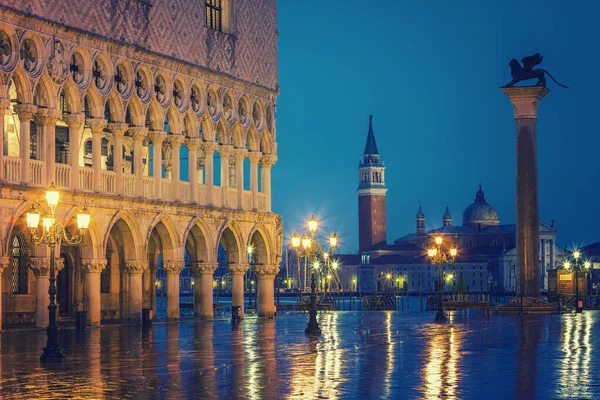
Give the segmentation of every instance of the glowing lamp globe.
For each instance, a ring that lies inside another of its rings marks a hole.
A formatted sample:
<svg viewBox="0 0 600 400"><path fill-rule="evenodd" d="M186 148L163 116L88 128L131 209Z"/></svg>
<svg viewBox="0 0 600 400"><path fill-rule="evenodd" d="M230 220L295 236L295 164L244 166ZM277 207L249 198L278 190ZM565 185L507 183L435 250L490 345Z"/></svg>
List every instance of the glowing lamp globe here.
<svg viewBox="0 0 600 400"><path fill-rule="evenodd" d="M317 220L314 216L310 216L312 217L308 220L308 227L310 232L313 233L317 230L318 225L318 221Z"/></svg>
<svg viewBox="0 0 600 400"><path fill-rule="evenodd" d="M54 218L50 217L44 217L42 220L42 224L45 230L48 231L50 230L54 223Z"/></svg>
<svg viewBox="0 0 600 400"><path fill-rule="evenodd" d="M40 219L40 213L35 210L32 205L32 209L29 213L28 212L26 217L27 225L29 229L34 229L38 227Z"/></svg>
<svg viewBox="0 0 600 400"><path fill-rule="evenodd" d="M437 236L435 239L436 246L437 244L438 246L442 244L442 238L441 236Z"/></svg>
<svg viewBox="0 0 600 400"><path fill-rule="evenodd" d="M433 248L432 249L428 249L428 256L431 257L435 257L437 254L437 249Z"/></svg>
<svg viewBox="0 0 600 400"><path fill-rule="evenodd" d="M571 265L569 261L565 261L563 264L564 268L566 269L570 269Z"/></svg>
<svg viewBox="0 0 600 400"><path fill-rule="evenodd" d="M54 208L56 208L58 204L59 200L59 192L57 188L52 184L48 189L46 192L46 199L49 207Z"/></svg>
<svg viewBox="0 0 600 400"><path fill-rule="evenodd" d="M590 261L586 261L584 264L584 266L586 269L590 269L591 267L591 263Z"/></svg>
<svg viewBox="0 0 600 400"><path fill-rule="evenodd" d="M90 214L86 208L85 206L84 206L83 210L78 213L77 216L77 225L80 230L87 230L89 226L90 220Z"/></svg>
<svg viewBox="0 0 600 400"><path fill-rule="evenodd" d="M294 233L291 238L291 241L292 247L297 248L300 246L301 242L300 236L296 233Z"/></svg>
<svg viewBox="0 0 600 400"><path fill-rule="evenodd" d="M457 255L457 250L456 248L452 248L451 247L450 252L451 257L456 257Z"/></svg>
<svg viewBox="0 0 600 400"><path fill-rule="evenodd" d="M577 250L576 249L573 253L573 257L577 260L578 260L580 256L580 252Z"/></svg>
<svg viewBox="0 0 600 400"><path fill-rule="evenodd" d="M304 238L302 240L302 245L304 249L306 249L310 248L311 244L311 240L308 236L304 236Z"/></svg>

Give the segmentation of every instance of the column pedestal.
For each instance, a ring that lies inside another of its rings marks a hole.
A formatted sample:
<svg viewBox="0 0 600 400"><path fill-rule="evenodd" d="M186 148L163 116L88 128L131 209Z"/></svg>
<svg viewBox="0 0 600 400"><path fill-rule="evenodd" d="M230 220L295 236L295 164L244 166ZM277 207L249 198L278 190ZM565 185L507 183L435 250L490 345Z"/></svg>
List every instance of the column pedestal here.
<svg viewBox="0 0 600 400"><path fill-rule="evenodd" d="M218 266L218 263L198 263L192 266L195 279L195 293L194 316L199 317L204 320L213 320L213 275Z"/></svg>
<svg viewBox="0 0 600 400"><path fill-rule="evenodd" d="M107 264L107 260L91 260L83 261L82 259L83 270L84 268L85 292L85 309L87 313L86 318L86 325L91 326L100 326L101 320L101 297L100 276Z"/></svg>
<svg viewBox="0 0 600 400"><path fill-rule="evenodd" d="M143 294L143 290L142 273L148 268L148 264L146 261L138 260L125 261L125 266L129 274L128 312L129 318L129 322L132 324L141 324L142 318Z"/></svg>
<svg viewBox="0 0 600 400"><path fill-rule="evenodd" d="M167 321L175 321L180 319L180 285L179 276L184 267L184 262L168 261L163 261L163 268L167 274L166 278L167 292Z"/></svg>
<svg viewBox="0 0 600 400"><path fill-rule="evenodd" d="M274 317L275 313L274 290L274 281L275 277L279 271L279 265L256 265L254 269L257 276L258 284L258 316L270 318Z"/></svg>
<svg viewBox="0 0 600 400"><path fill-rule="evenodd" d="M245 317L244 316L244 275L248 269L248 264L243 264L230 264L229 269L232 275L232 307L239 306L241 307L241 318Z"/></svg>

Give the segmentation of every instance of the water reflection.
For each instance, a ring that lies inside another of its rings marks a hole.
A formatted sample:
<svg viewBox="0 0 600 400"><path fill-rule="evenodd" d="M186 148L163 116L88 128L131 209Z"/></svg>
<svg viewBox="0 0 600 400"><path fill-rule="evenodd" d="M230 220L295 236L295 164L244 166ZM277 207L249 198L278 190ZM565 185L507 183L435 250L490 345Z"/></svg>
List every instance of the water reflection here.
<svg viewBox="0 0 600 400"><path fill-rule="evenodd" d="M541 338L542 331L541 326L541 316L522 316L517 327L518 331L518 347L516 351L515 396L516 399L532 399L536 397L536 378L538 370L538 348Z"/></svg>
<svg viewBox="0 0 600 400"><path fill-rule="evenodd" d="M595 320L595 314L589 311L581 314L564 315L562 323L560 337L562 358L558 367L558 374L559 386L556 394L561 397L582 398L591 398L595 396L589 391L592 386L597 384L596 378L598 374L592 374L592 369L591 367L593 346L591 342L592 334L592 330Z"/></svg>
<svg viewBox="0 0 600 400"><path fill-rule="evenodd" d="M463 332L459 328L449 324L435 324L428 328L425 334L427 341L425 348L427 356L422 372L423 396L427 398L437 398L441 397L453 399L458 398L457 390L460 383L461 376L460 363Z"/></svg>

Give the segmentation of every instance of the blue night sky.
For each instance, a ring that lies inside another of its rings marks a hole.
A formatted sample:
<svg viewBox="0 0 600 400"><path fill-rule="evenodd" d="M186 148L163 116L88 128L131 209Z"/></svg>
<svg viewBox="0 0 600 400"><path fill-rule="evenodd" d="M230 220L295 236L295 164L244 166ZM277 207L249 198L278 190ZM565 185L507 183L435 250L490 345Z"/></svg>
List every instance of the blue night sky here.
<svg viewBox="0 0 600 400"><path fill-rule="evenodd" d="M598 94L600 90L600 26L597 22L600 4L590 1L512 1L492 2L470 1L426 1L288 0L279 2L279 80L281 91L277 106L278 161L272 171L273 209L284 217L286 239L311 212L323 219L324 231L336 230L341 237L342 251L355 252L358 247L357 197L358 175L357 167L365 145L369 113L374 115L374 130L381 155L386 164L388 242L414 231L417 208L421 201L428 229L439 226L447 203L456 225L462 224L462 210L473 201L480 181L488 202L497 208L501 223L515 223L515 130L510 100L497 88L510 80L509 60L540 52L545 57L541 66L570 89L559 88L548 79L552 92L541 102L538 125L538 147L540 219L545 222L555 219L559 245L579 245L600 240L597 227L600 222L600 167L596 155L600 149Z"/></svg>

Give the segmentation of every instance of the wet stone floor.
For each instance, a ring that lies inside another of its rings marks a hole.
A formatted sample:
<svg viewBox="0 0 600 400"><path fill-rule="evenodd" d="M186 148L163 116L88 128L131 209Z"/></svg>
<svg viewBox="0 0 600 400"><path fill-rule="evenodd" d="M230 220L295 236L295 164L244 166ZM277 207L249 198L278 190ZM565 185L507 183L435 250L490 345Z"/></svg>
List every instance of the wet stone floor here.
<svg viewBox="0 0 600 400"><path fill-rule="evenodd" d="M319 316L323 334L318 340L304 335L307 316L302 314L284 314L271 321L248 318L236 327L226 320L207 322L185 319L178 323L155 323L147 333L139 327L109 326L88 330L79 338L73 329L62 329L60 339L68 361L62 366L42 368L38 357L45 344L45 331L33 330L7 331L0 334L0 399L47 398L174 399L236 399L335 398L366 399L372 398L405 399L421 398L526 399L567 398L600 399L600 313L589 311L579 314L522 317L510 316L456 315L446 324L433 324L433 314L426 312L328 312Z"/></svg>

